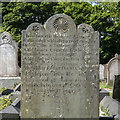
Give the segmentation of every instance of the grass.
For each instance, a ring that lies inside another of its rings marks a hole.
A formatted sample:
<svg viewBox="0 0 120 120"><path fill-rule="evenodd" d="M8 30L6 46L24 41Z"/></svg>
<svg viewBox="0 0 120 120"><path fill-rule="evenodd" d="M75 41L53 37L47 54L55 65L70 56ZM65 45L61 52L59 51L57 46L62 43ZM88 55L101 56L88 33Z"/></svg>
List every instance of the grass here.
<svg viewBox="0 0 120 120"><path fill-rule="evenodd" d="M113 87L106 84L106 82L102 81L100 81L100 89L104 89L113 91ZM110 97L112 97L112 92L109 92Z"/></svg>
<svg viewBox="0 0 120 120"><path fill-rule="evenodd" d="M100 89L105 89L103 88L111 89L112 91L113 87L106 84L106 82L102 81L100 81Z"/></svg>

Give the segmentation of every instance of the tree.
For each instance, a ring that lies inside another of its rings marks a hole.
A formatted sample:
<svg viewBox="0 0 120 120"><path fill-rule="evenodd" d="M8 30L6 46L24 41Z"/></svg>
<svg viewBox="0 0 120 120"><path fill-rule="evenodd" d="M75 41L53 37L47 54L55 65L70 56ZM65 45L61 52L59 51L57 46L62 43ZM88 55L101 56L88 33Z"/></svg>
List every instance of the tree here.
<svg viewBox="0 0 120 120"><path fill-rule="evenodd" d="M30 3L18 3L10 2L8 3L3 3L2 9L3 21L3 31L7 31L11 33L13 35L13 39L17 42L19 43L19 65L20 65L21 45L21 32L22 30L27 28L29 24L33 23L34 22L39 22L42 24L44 24L48 18L55 14L62 13L64 13L72 17L77 25L84 23L90 24L96 31L99 31L101 40L100 41L100 63L107 63L114 55L116 53L120 54L120 2L114 2L106 3L108 2L102 3L96 2L96 4L85 2L50 2Z"/></svg>
<svg viewBox="0 0 120 120"><path fill-rule="evenodd" d="M3 21L3 25L2 29L3 31L7 31L12 34L14 40L19 43L19 55L18 53L19 64L20 66L21 60L21 31L27 28L28 26L29 25L34 22L40 22L42 24L51 16L54 14L53 8L57 3L53 2L55 3L48 2L44 3L46 2L36 3L19 3L10 2L8 3L3 3L2 10Z"/></svg>

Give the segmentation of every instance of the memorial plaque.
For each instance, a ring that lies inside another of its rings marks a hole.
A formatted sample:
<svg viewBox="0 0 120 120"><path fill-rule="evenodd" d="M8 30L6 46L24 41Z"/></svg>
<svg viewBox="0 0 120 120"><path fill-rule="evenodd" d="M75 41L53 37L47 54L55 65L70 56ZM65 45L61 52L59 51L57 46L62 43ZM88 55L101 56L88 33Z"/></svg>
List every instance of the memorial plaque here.
<svg viewBox="0 0 120 120"><path fill-rule="evenodd" d="M28 28L22 32L23 41L22 48L22 90L21 113L21 117L24 118L98 118L99 112L99 80L98 76L99 66L98 60L99 62L99 36L98 32L94 32L93 28L86 24L80 24L77 28L72 19L68 16L64 14L58 14L53 16L48 19L44 26L38 23L34 23L28 26Z"/></svg>
<svg viewBox="0 0 120 120"><path fill-rule="evenodd" d="M0 39L0 76L2 77L7 76L11 77L12 76L18 76L18 60L17 56L18 57L17 53L18 51L18 47L16 42L14 40L13 42L12 35L10 33L6 32L5 32L1 34Z"/></svg>

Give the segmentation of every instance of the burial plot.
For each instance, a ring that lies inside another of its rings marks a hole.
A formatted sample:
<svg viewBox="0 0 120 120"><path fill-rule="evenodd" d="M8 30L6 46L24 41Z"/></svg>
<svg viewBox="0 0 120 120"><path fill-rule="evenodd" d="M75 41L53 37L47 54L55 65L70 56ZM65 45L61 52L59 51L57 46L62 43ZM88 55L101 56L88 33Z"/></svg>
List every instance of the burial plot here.
<svg viewBox="0 0 120 120"><path fill-rule="evenodd" d="M29 25L27 29L22 32L22 69L21 67L22 73L22 89L21 112L21 117L24 118L99 118L99 80L98 76L99 70L99 51L98 53L99 45L99 36L98 32L95 32L92 27L86 24L80 24L77 28L72 19L68 16L64 14L58 14L53 16L48 19L44 26L38 23L33 23Z"/></svg>
<svg viewBox="0 0 120 120"><path fill-rule="evenodd" d="M1 34L0 39L0 77L5 77L5 76L9 77L14 76L18 76L18 60L17 55L18 47L16 42L14 40L13 42L12 35L10 33L6 32L5 32Z"/></svg>

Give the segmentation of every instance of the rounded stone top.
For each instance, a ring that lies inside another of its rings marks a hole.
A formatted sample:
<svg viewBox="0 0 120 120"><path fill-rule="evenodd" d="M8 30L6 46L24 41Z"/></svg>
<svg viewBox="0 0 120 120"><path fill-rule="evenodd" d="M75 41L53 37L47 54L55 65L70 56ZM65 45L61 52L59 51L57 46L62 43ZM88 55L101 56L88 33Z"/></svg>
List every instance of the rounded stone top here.
<svg viewBox="0 0 120 120"><path fill-rule="evenodd" d="M27 28L26 31L31 31L36 32L44 28L43 27L40 23L35 22L35 23L30 24Z"/></svg>
<svg viewBox="0 0 120 120"><path fill-rule="evenodd" d="M50 32L54 34L67 34L65 33L69 34L72 34L76 32L76 26L73 20L70 16L63 14L57 14L55 15L54 15L47 20L44 26L45 26L45 29Z"/></svg>
<svg viewBox="0 0 120 120"><path fill-rule="evenodd" d="M0 37L0 44L3 44L10 43L14 40L13 39L11 34L7 32L3 32Z"/></svg>
<svg viewBox="0 0 120 120"><path fill-rule="evenodd" d="M108 67L107 68L109 69L112 63L113 62L117 60L120 60L120 55L119 55L116 53L113 58L110 59L108 63Z"/></svg>

